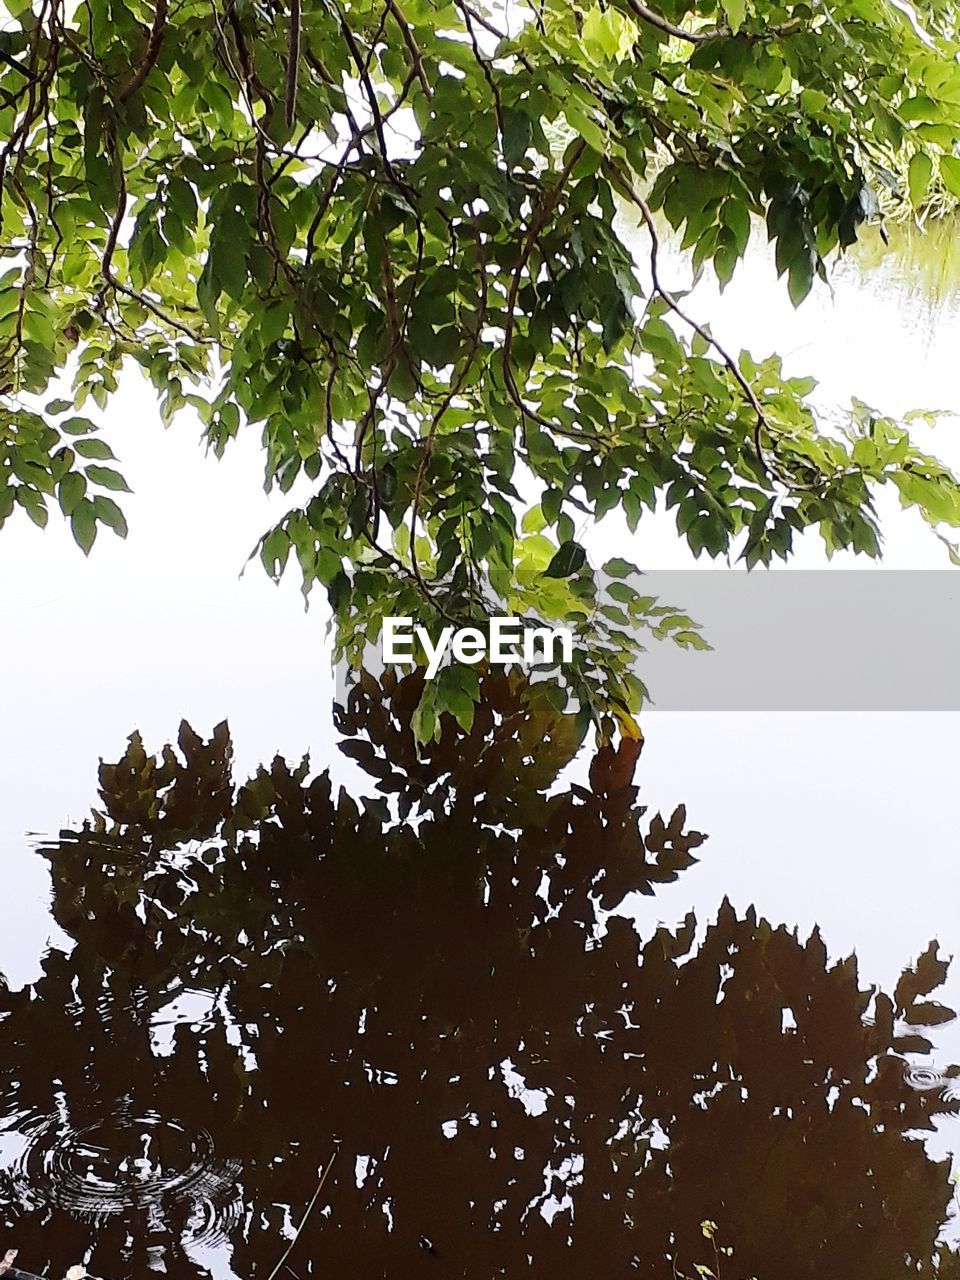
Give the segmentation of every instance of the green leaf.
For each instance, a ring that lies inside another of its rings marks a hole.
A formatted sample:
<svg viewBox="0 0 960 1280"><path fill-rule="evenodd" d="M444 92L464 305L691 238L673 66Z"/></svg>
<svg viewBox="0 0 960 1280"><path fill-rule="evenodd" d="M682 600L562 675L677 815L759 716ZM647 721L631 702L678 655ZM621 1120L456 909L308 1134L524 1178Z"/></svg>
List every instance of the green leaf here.
<svg viewBox="0 0 960 1280"><path fill-rule="evenodd" d="M541 501L541 507L546 527L552 525L557 521L563 500L563 492L558 489L548 489L543 495Z"/></svg>
<svg viewBox="0 0 960 1280"><path fill-rule="evenodd" d="M628 55L637 37L636 25L617 9L595 6L586 13L581 32L583 44L591 56L601 60L605 58L618 61Z"/></svg>
<svg viewBox="0 0 960 1280"><path fill-rule="evenodd" d="M436 704L436 685L432 682L425 682L423 693L411 719L411 725L416 741L423 744L433 740L438 735L439 729L438 716Z"/></svg>
<svg viewBox="0 0 960 1280"><path fill-rule="evenodd" d="M113 469L95 465L91 465L85 468L88 479L98 485L111 490L131 492L122 474Z"/></svg>
<svg viewBox="0 0 960 1280"><path fill-rule="evenodd" d="M923 152L917 152L910 158L908 173L908 189L911 202L916 209L920 207L926 195L932 177L933 165L931 157Z"/></svg>
<svg viewBox="0 0 960 1280"><path fill-rule="evenodd" d="M81 435L96 431L97 427L95 423L88 419L74 416L69 418L62 422L57 424L59 430L71 435Z"/></svg>
<svg viewBox="0 0 960 1280"><path fill-rule="evenodd" d="M109 446L101 438L78 440L73 447L78 455L86 459L107 460L112 460L115 456Z"/></svg>
<svg viewBox="0 0 960 1280"><path fill-rule="evenodd" d="M943 119L942 108L927 95L916 95L901 103L897 110L902 120L910 123L920 121L937 121Z"/></svg>
<svg viewBox="0 0 960 1280"><path fill-rule="evenodd" d="M34 524L41 528L45 528L48 522L48 512L44 501L40 495L34 491L21 487L16 491L16 496L21 502L28 516Z"/></svg>
<svg viewBox="0 0 960 1280"><path fill-rule="evenodd" d="M228 209L215 225L211 239L208 264L211 275L222 292L237 300L242 296L247 280L247 253L250 240L250 229L245 217L234 209Z"/></svg>
<svg viewBox="0 0 960 1280"><path fill-rule="evenodd" d="M98 495L93 501L93 511L97 520L111 528L120 538L126 538L128 531L127 523L119 506L111 499L103 495Z"/></svg>
<svg viewBox="0 0 960 1280"><path fill-rule="evenodd" d="M791 301L795 307L799 307L808 295L812 286L812 273L807 259L803 258L798 260L791 264L788 274L788 293Z"/></svg>
<svg viewBox="0 0 960 1280"><path fill-rule="evenodd" d="M603 129L590 114L572 102L568 102L564 109L569 124L593 150L602 155L607 151L607 137Z"/></svg>
<svg viewBox="0 0 960 1280"><path fill-rule="evenodd" d="M61 510L65 516L70 516L86 493L86 480L82 474L74 470L64 475L58 486L58 499Z"/></svg>
<svg viewBox="0 0 960 1280"><path fill-rule="evenodd" d="M751 227L750 212L746 204L742 201L731 197L723 205L723 218L725 225L731 229L735 239L735 248L738 253L742 253L749 240Z"/></svg>
<svg viewBox="0 0 960 1280"><path fill-rule="evenodd" d="M463 732L469 732L472 727L475 713L476 678L473 670L455 663L441 671L437 682L436 701L438 710L451 712Z"/></svg>
<svg viewBox="0 0 960 1280"><path fill-rule="evenodd" d="M275 527L264 539L260 553L261 561L269 575L277 581L280 577L287 561L291 547L291 538L285 529L281 527Z"/></svg>
<svg viewBox="0 0 960 1280"><path fill-rule="evenodd" d="M540 504L532 507L525 512L522 518L521 525L522 530L527 533L540 533L547 524L547 521Z"/></svg>
<svg viewBox="0 0 960 1280"><path fill-rule="evenodd" d="M746 15L746 5L745 0L722 0L722 7L731 30L736 33L744 22Z"/></svg>
<svg viewBox="0 0 960 1280"><path fill-rule="evenodd" d="M940 174L945 186L952 195L960 197L960 158L947 155L942 155L939 162Z"/></svg>
<svg viewBox="0 0 960 1280"><path fill-rule="evenodd" d="M614 558L603 564L603 571L612 577L619 578L625 578L638 573L636 566L621 558Z"/></svg>
<svg viewBox="0 0 960 1280"><path fill-rule="evenodd" d="M548 578L567 578L578 572L585 562L586 558L585 549L579 544L571 539L562 543L542 575Z"/></svg>
<svg viewBox="0 0 960 1280"><path fill-rule="evenodd" d="M532 141L532 122L526 112L515 108L508 107L503 110L503 147L504 159L510 168L516 167L524 156Z"/></svg>
<svg viewBox="0 0 960 1280"><path fill-rule="evenodd" d="M84 498L77 504L70 517L71 528L74 539L85 555L89 554L96 537L96 517L93 504L90 500Z"/></svg>
<svg viewBox="0 0 960 1280"><path fill-rule="evenodd" d="M917 136L925 141L931 142L938 146L949 148L953 146L956 140L957 130L953 125L925 123L918 125L915 131Z"/></svg>

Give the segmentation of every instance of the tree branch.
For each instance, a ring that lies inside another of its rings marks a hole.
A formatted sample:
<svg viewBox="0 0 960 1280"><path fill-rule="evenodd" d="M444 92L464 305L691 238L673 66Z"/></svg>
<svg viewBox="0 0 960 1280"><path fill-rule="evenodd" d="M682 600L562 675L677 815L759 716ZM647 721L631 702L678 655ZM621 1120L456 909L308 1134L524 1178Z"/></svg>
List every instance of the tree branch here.
<svg viewBox="0 0 960 1280"><path fill-rule="evenodd" d="M156 63L160 53L166 26L168 7L167 0L157 0L153 24L145 54L132 79L118 97L118 102L122 104L127 102L142 86Z"/></svg>
<svg viewBox="0 0 960 1280"><path fill-rule="evenodd" d="M428 100L433 97L433 90L425 73L421 52L408 21L396 0L388 0L387 6L399 27L410 56L414 71Z"/></svg>
<svg viewBox="0 0 960 1280"><path fill-rule="evenodd" d="M15 70L22 76L30 82L36 83L39 78L35 73L9 54L0 49L0 62Z"/></svg>
<svg viewBox="0 0 960 1280"><path fill-rule="evenodd" d="M743 38L755 42L762 40L772 39L791 34L802 28L807 20L796 18L779 25L766 28L763 33L736 33L725 27L712 27L694 31L687 30L673 23L638 0L627 0L630 9L638 19L668 35L694 45L700 45L716 39L742 34Z"/></svg>
<svg viewBox="0 0 960 1280"><path fill-rule="evenodd" d="M755 415L754 443L760 465L766 475L774 478L789 489L813 488L783 475L775 467L771 468L763 446L763 432L773 439L773 433L757 395L733 358L713 335L684 311L676 300L660 281L658 260L659 250L659 237L650 207L628 179L610 162L606 162L617 186L639 210L650 237L650 268L652 285L655 293L661 297L670 310L714 349L740 388Z"/></svg>
<svg viewBox="0 0 960 1280"><path fill-rule="evenodd" d="M134 301L166 324L198 343L204 340L187 326L170 316L157 304L148 297L123 284L117 278L112 269L112 261L118 242L123 219L126 213L127 197L126 184L121 165L117 211L111 224L107 242L101 262L101 274L107 286Z"/></svg>
<svg viewBox="0 0 960 1280"><path fill-rule="evenodd" d="M507 300L502 361L505 386L525 419L529 417L552 430L554 424L546 423L527 407L516 385L511 365L511 356L516 304L524 269L539 235L551 213L558 203L570 174L586 148L586 142L581 139L574 147L567 163L562 171L554 188L544 199L530 223L513 276Z"/></svg>

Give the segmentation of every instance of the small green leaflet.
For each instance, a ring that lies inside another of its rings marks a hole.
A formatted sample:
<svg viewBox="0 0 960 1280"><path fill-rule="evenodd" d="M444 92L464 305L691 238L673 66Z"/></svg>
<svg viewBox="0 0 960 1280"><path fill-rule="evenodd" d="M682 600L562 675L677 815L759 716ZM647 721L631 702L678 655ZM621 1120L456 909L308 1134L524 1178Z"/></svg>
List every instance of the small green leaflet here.
<svg viewBox="0 0 960 1280"><path fill-rule="evenodd" d="M580 570L586 561L586 553L584 548L574 541L569 540L562 543L550 563L544 571L544 576L550 578L568 578Z"/></svg>

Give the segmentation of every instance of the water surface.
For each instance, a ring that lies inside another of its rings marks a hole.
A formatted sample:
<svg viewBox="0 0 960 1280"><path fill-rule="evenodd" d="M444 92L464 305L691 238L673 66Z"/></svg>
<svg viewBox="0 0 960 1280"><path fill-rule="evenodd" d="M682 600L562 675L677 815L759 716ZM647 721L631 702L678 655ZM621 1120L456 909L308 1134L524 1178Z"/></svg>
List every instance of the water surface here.
<svg viewBox="0 0 960 1280"><path fill-rule="evenodd" d="M0 997L0 1246L20 1248L19 1265L55 1277L81 1258L97 1276L270 1277L277 1266L296 1277L598 1275L695 1276L699 1266L736 1278L958 1276L960 1263L938 1243L954 1202L949 1163L931 1158L921 1137L960 1109L959 1072L938 1051L938 1028L954 1016L938 997L948 964L934 941L887 993L860 982L855 957L833 961L818 931L805 936L725 901L674 928L637 929L631 904L687 877L710 848L682 805L661 815L644 808L637 743L593 750L584 782L561 780L577 748L571 723L503 679L489 681L471 734L449 727L440 743L419 754L405 726L421 692L416 680L364 680L338 718L341 748L365 773L375 794L359 801L305 761L275 760L241 782L225 723L207 738L183 724L177 743L154 753L135 734L122 761L102 766L95 815L43 847L53 878L55 916L74 948L48 952L36 986Z"/></svg>

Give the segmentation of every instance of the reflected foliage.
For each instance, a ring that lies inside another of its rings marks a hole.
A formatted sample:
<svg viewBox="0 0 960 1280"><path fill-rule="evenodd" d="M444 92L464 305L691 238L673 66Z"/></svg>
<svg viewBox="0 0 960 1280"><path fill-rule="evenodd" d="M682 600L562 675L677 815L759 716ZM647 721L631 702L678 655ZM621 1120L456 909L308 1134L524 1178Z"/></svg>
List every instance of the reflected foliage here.
<svg viewBox="0 0 960 1280"><path fill-rule="evenodd" d="M843 273L851 276L857 286L881 294L888 291L908 303L918 319L932 324L941 323L957 306L960 295L960 251L957 234L957 214L929 220L920 228L913 221L895 222L885 228L886 240L875 227L867 229L855 248L844 259Z"/></svg>
<svg viewBox="0 0 960 1280"><path fill-rule="evenodd" d="M504 678L487 681L470 734L446 718L440 741L418 749L407 726L422 690L416 677L364 679L338 717L342 749L375 780L377 794L359 800L282 758L235 786L227 725L205 741L184 724L177 749L150 756L135 733L121 762L100 767L100 807L90 822L48 847L57 920L76 940L72 954L51 953L35 990L2 994L4 1052L0 1079L9 1132L27 1136L0 1173L0 1219L24 1266L57 1274L95 1244L89 1267L99 1275L269 1276L335 1151L337 1156L288 1262L296 1277L631 1275L684 1278L718 1262L700 1224L712 1219L733 1256L719 1258L725 1280L960 1275L937 1241L951 1199L947 1167L931 1160L915 1136L957 1109L948 1089L919 1087L905 1056L931 1050L921 1031L953 1015L930 998L947 973L934 943L890 994L860 988L855 958L832 964L818 932L805 940L725 901L703 931L693 919L642 938L628 917L631 902L689 869L704 837L688 829L682 807L667 821L638 804L636 741L598 749L584 785L564 774L578 743L569 720Z"/></svg>

